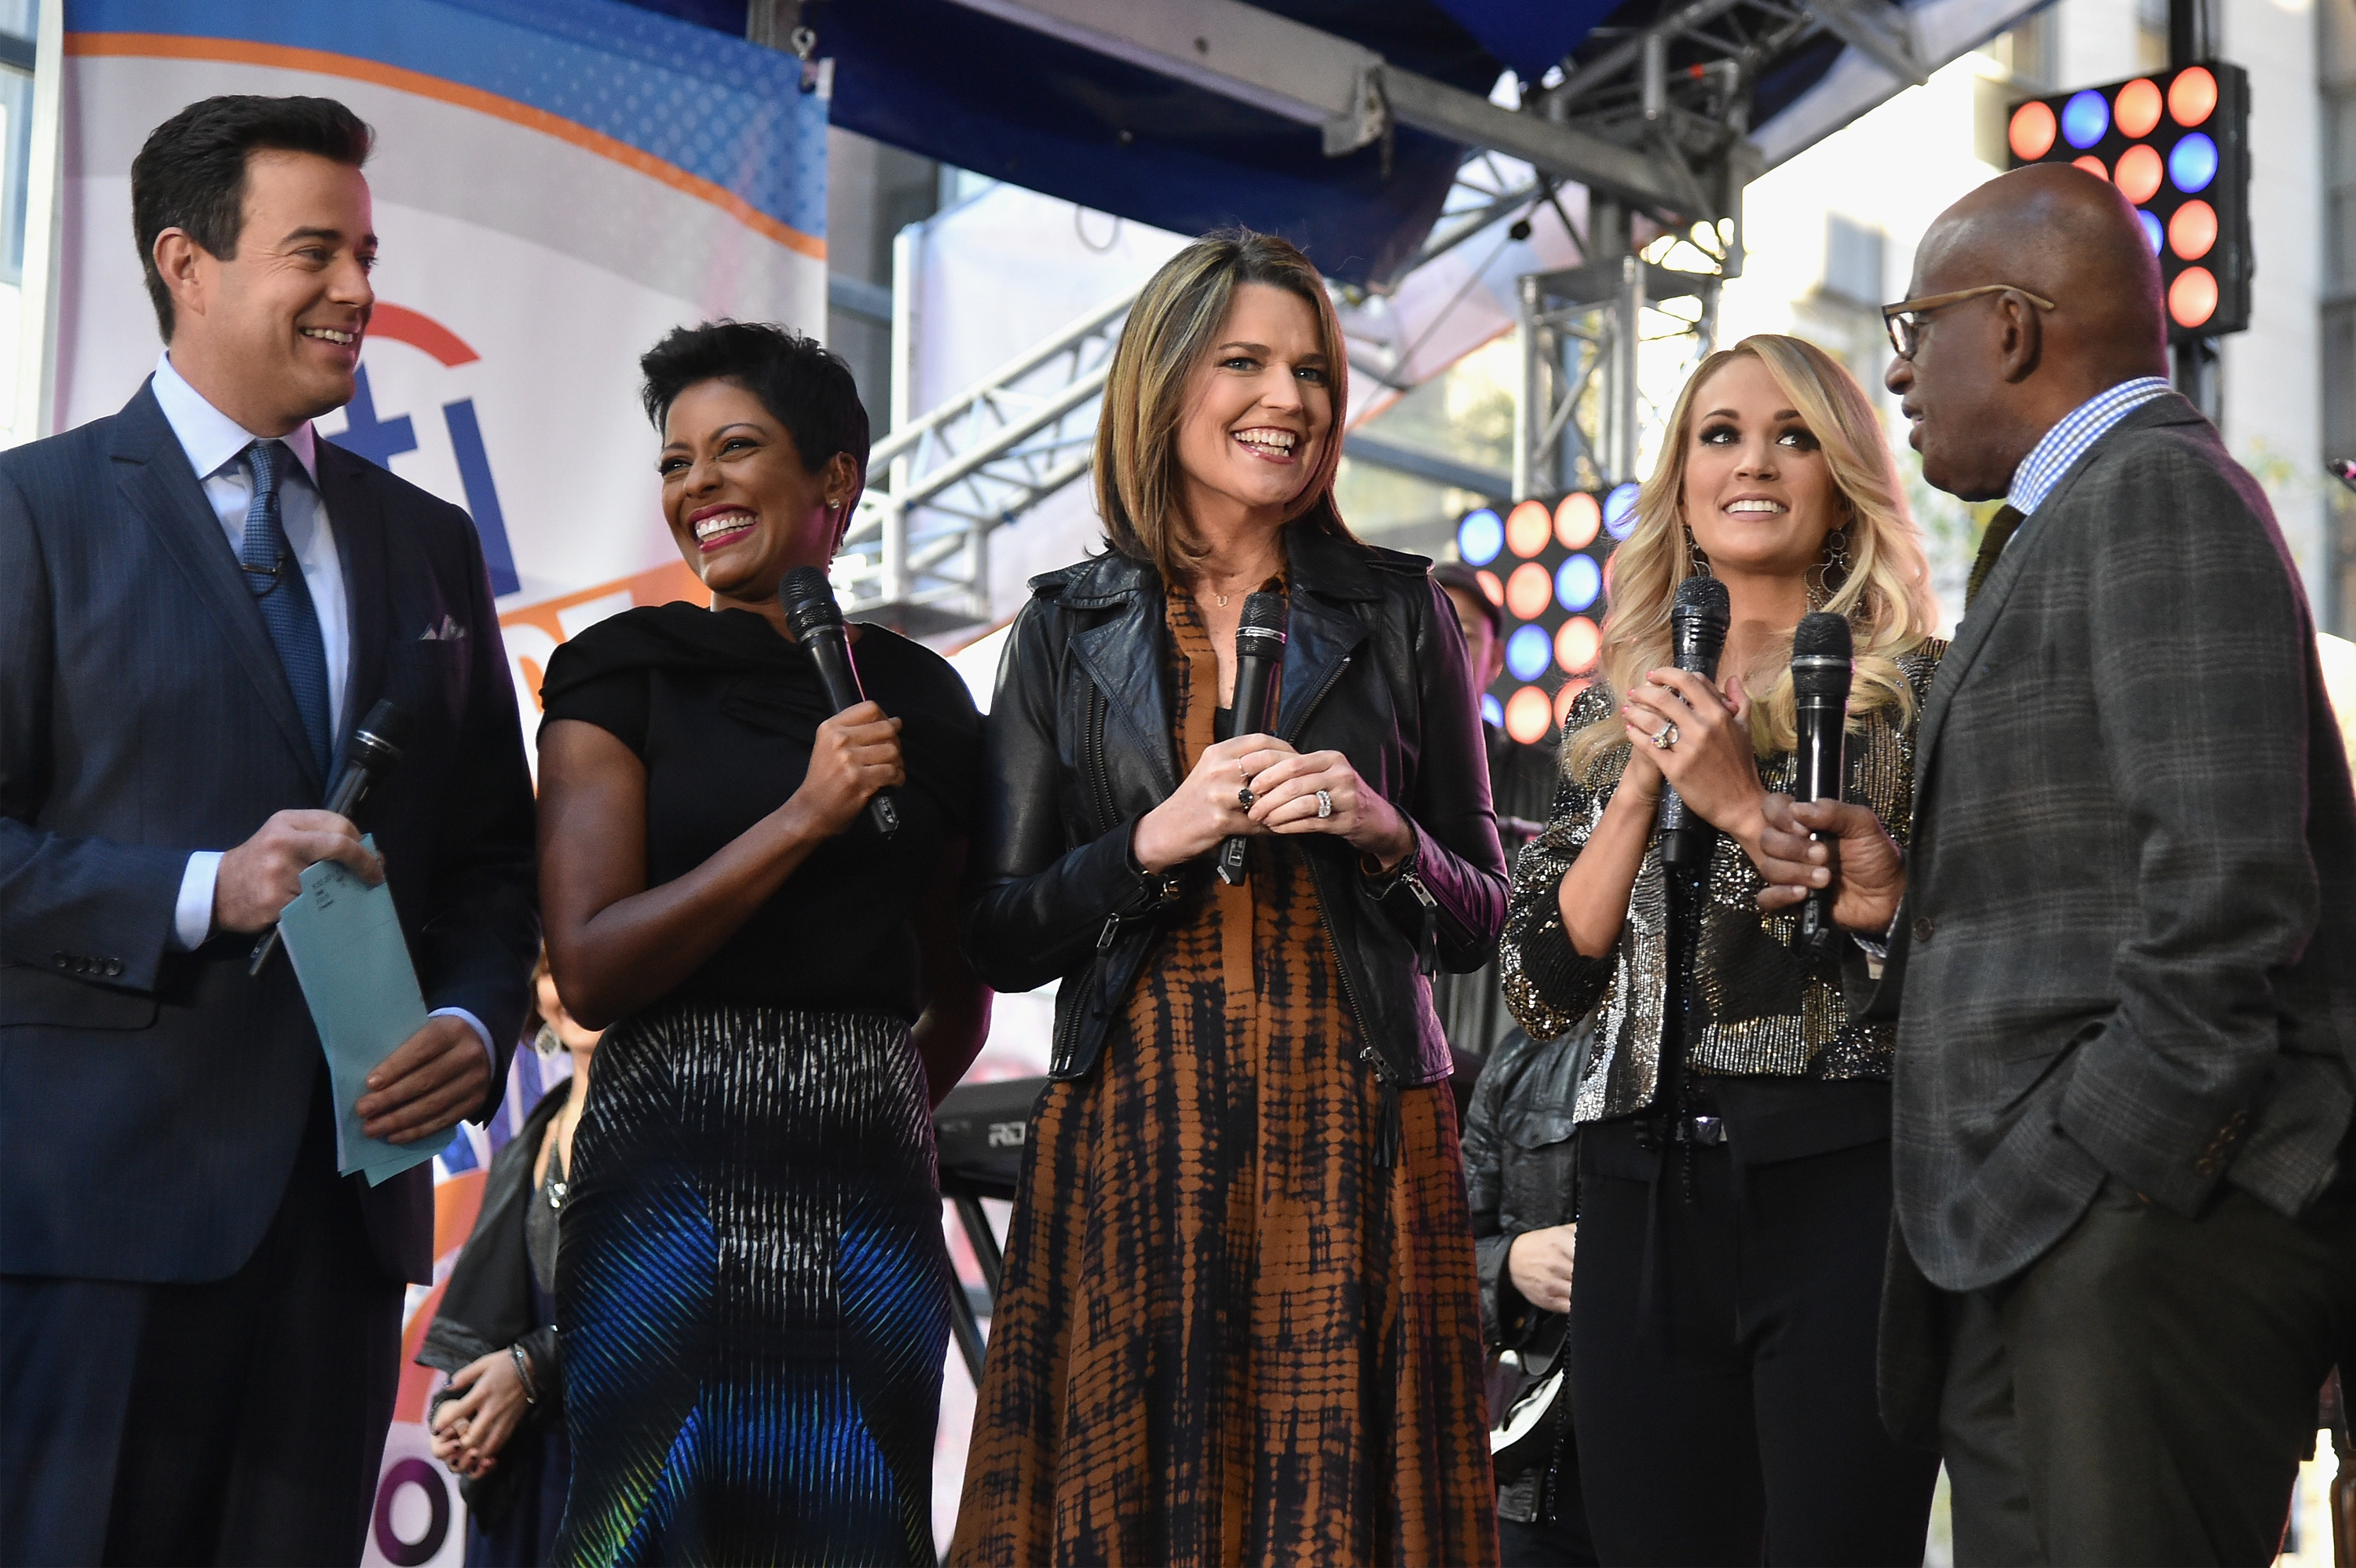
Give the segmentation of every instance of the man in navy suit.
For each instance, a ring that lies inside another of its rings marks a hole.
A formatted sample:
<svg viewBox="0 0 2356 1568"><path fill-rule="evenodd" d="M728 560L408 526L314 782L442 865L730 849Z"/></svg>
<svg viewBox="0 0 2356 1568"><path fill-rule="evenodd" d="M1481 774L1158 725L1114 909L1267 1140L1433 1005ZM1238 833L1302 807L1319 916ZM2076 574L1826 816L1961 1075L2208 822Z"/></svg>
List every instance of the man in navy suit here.
<svg viewBox="0 0 2356 1568"><path fill-rule="evenodd" d="M121 413L0 455L0 1562L356 1563L362 1551L396 1385L404 1282L430 1280L434 1228L429 1166L374 1187L337 1175L335 1114L317 1035L286 959L250 975L248 958L311 862L332 859L391 887L432 1018L375 1072L358 1107L371 1136L412 1142L496 1109L537 945L531 792L481 549L466 514L316 436L309 421L348 401L373 301L368 126L332 100L234 97L196 103L156 129L133 166L134 222L167 351ZM413 720L404 755L362 811L380 859L350 822L322 810L355 720L389 697Z"/></svg>

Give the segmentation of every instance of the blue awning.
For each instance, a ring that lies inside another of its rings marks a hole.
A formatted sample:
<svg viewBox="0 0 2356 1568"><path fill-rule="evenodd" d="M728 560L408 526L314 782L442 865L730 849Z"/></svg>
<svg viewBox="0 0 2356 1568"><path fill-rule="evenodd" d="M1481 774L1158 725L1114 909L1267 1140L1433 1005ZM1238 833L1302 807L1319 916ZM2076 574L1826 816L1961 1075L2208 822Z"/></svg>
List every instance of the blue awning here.
<svg viewBox="0 0 2356 1568"><path fill-rule="evenodd" d="M1239 223L1292 238L1328 275L1346 283L1387 280L1416 251L1439 215L1464 149L1404 125L1388 141L1328 158L1319 129L948 0L809 0L802 13L833 67L832 123L931 158L1179 234ZM1649 25L1662 11L1655 0L1253 0L1261 8L1366 47L1402 69L1485 97L1508 66L1528 80L1587 46L1598 27ZM1756 83L1751 126L1773 164L1888 98L1904 84L1830 34L1816 36L1774 64ZM1942 64L2034 9L2040 0L1907 0L1930 63ZM744 0L630 0L635 5L741 34Z"/></svg>

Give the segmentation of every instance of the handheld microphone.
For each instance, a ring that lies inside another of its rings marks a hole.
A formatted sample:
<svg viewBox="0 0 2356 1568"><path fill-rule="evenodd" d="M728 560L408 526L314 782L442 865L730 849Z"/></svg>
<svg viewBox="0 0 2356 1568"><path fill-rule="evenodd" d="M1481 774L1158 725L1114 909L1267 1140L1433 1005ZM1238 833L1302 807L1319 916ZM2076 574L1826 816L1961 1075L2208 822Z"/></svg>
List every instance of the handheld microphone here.
<svg viewBox="0 0 2356 1568"><path fill-rule="evenodd" d="M379 699L355 731L348 747L346 761L326 805L327 810L351 820L377 783L402 761L412 721L407 712L390 699ZM280 933L275 923L258 941L249 963L249 976L258 976L276 947Z"/></svg>
<svg viewBox="0 0 2356 1568"><path fill-rule="evenodd" d="M1245 598L1237 632L1233 734L1237 736L1264 731L1276 708L1283 652L1288 640L1289 602L1283 593L1258 591ZM1216 865L1218 878L1229 886L1240 885L1245 880L1248 838L1233 835L1221 842Z"/></svg>
<svg viewBox="0 0 2356 1568"><path fill-rule="evenodd" d="M1714 577L1692 576L1683 581L1676 589L1671 619L1675 667L1714 683L1730 621L1729 597L1724 583ZM1663 865L1687 872L1708 866L1717 830L1690 811L1673 786L1665 784L1658 810Z"/></svg>
<svg viewBox="0 0 2356 1568"><path fill-rule="evenodd" d="M1795 633L1792 666L1797 737L1794 796L1799 802L1842 800L1846 789L1845 737L1847 702L1853 680L1853 644L1850 625L1844 616L1818 611L1803 618ZM1820 949L1833 940L1835 890L1829 887L1810 891L1800 912L1800 936L1803 945Z"/></svg>
<svg viewBox="0 0 2356 1568"><path fill-rule="evenodd" d="M812 656L832 709L837 714L865 700L851 655L843 619L826 572L817 567L804 566L789 571L779 588L779 601L797 641ZM878 791L869 801L868 814L878 833L889 838L901 825L890 790Z"/></svg>

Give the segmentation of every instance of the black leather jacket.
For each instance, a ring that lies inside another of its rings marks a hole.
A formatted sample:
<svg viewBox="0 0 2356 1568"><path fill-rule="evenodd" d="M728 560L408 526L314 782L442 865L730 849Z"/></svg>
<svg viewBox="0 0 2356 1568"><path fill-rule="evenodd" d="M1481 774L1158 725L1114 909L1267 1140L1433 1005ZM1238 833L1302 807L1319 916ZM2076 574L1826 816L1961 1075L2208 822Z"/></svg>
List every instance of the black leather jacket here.
<svg viewBox="0 0 2356 1568"><path fill-rule="evenodd" d="M964 947L981 977L1001 991L1023 991L1060 977L1050 1076L1076 1080L1090 1069L1185 875L1208 875L1205 862L1149 876L1130 851L1134 824L1178 787L1162 582L1151 566L1112 553L1034 579L1003 657L987 730L984 802L971 852L975 885ZM1493 816L1479 720L1459 626L1420 558L1360 546L1301 522L1287 526L1291 613L1280 701L1280 736L1304 751L1339 750L1414 826L1418 847L1404 866L1378 880L1362 873L1357 853L1337 836L1298 836L1338 958L1344 990L1376 1072L1387 1087L1419 1086L1449 1076L1451 1054L1430 1002L1430 972L1477 968L1493 953L1504 917L1507 878Z"/></svg>

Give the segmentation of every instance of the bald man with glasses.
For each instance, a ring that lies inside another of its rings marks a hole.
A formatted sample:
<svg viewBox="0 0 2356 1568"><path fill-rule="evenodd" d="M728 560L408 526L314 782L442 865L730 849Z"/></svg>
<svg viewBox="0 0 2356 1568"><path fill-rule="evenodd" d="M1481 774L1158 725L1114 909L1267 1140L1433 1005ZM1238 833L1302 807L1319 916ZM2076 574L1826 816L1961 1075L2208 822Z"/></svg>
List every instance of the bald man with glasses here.
<svg viewBox="0 0 2356 1568"><path fill-rule="evenodd" d="M2112 186L2069 166L2040 165L1993 179L1941 216L1920 246L1911 298L1884 310L1896 356L1889 370L1929 482L1968 501L2002 499L1971 574L1966 610L1920 721L1914 838L1906 861L1859 807L1776 804L1765 848L1771 907L1831 884L1858 970L1879 966L1868 1010L1899 1019L1893 1155L1899 1231L1884 1311L1883 1400L1893 1427L1941 1447L1952 1481L1958 1563L2266 1563L2276 1552L2297 1462L2313 1447L2317 1388L2356 1342L2356 812L2305 596L2264 494L2201 414L2169 388L2158 267L2131 208Z"/></svg>

